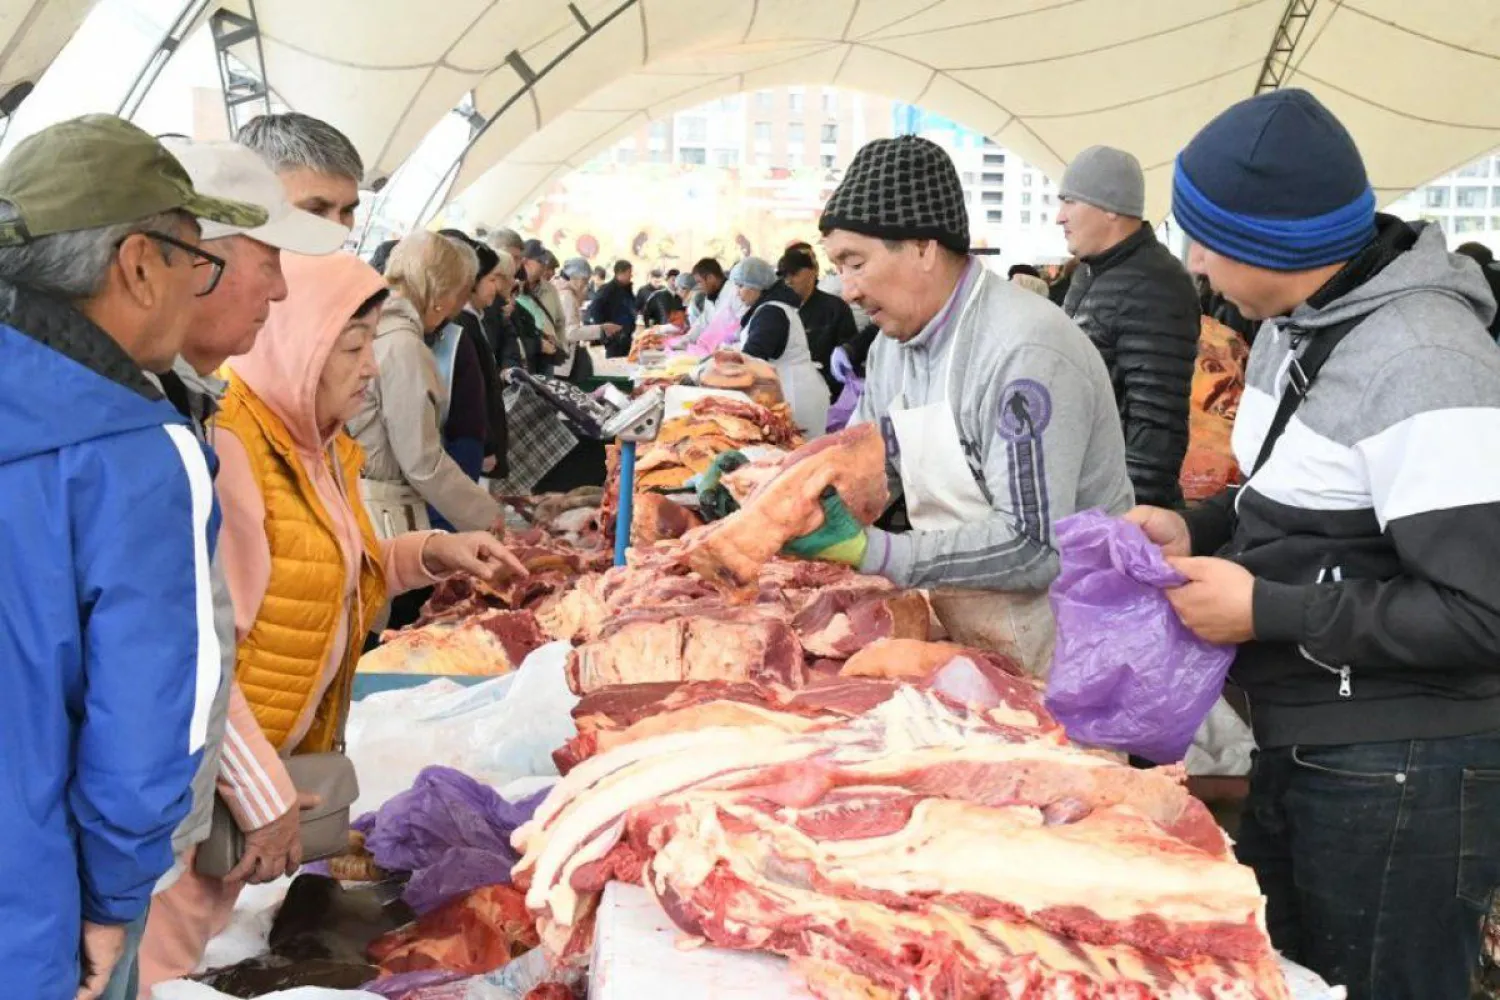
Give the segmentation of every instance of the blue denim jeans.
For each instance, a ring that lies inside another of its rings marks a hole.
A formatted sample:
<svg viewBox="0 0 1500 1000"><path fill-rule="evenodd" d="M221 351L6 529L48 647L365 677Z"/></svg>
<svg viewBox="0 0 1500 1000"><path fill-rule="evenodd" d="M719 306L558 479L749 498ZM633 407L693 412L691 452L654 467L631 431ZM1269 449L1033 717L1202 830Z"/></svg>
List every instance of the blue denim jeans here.
<svg viewBox="0 0 1500 1000"><path fill-rule="evenodd" d="M110 980L99 1000L135 1000L139 991L139 980L138 957L147 922L147 914L143 913L139 919L127 926L124 950L114 969Z"/></svg>
<svg viewBox="0 0 1500 1000"><path fill-rule="evenodd" d="M1236 853L1254 869L1268 901L1267 920L1274 945L1288 957L1349 990L1349 1000L1467 1000L1479 953L1481 919L1500 880L1500 732L1466 737L1340 746L1294 746L1257 753Z"/></svg>

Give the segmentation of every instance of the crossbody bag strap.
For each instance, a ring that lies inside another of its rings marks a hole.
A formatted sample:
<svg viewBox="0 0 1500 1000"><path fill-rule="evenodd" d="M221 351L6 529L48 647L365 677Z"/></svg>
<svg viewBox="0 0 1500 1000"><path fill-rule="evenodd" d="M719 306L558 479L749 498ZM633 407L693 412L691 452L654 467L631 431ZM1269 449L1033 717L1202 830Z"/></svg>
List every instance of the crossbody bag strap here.
<svg viewBox="0 0 1500 1000"><path fill-rule="evenodd" d="M1318 374L1341 340L1362 322L1365 317L1360 316L1318 330L1309 336L1309 343L1300 355L1294 356L1288 370L1288 382L1252 470L1252 476L1263 467L1292 417L1307 395Z"/></svg>

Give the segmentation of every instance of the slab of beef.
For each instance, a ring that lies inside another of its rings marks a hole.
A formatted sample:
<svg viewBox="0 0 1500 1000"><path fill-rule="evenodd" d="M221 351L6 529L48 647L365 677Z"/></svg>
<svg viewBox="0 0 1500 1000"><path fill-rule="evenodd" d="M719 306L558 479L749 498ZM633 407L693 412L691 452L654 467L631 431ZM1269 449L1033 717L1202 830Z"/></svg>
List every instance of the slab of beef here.
<svg viewBox="0 0 1500 1000"><path fill-rule="evenodd" d="M815 593L793 620L792 625L809 654L835 659L846 659L878 640L900 639L924 641L928 638L931 613L925 597L917 591L903 592L880 588L875 590L855 589L830 589Z"/></svg>
<svg viewBox="0 0 1500 1000"><path fill-rule="evenodd" d="M1209 813L1165 769L1137 770L1069 747L1038 703L1037 728L1017 727L1014 706L998 691L988 698L1011 712L962 710L933 693L902 686L872 710L812 731L754 724L669 732L616 746L580 764L558 784L513 842L525 854L515 870L548 951L562 956L586 946L597 893L609 879L642 880L681 929L718 946L774 951L794 958L823 996L891 998L1231 998L1286 1000L1287 994L1263 926L1263 904L1252 872L1238 865ZM936 686L970 659L958 656L928 680Z"/></svg>
<svg viewBox="0 0 1500 1000"><path fill-rule="evenodd" d="M578 734L552 754L560 773L565 774L583 760L620 745L675 731L691 731L714 726L767 725L789 732L806 732L859 715L894 695L897 685L816 675L801 690L775 684L711 682L627 684L608 687L583 697L572 712Z"/></svg>
<svg viewBox="0 0 1500 1000"><path fill-rule="evenodd" d="M550 640L530 611L487 610L459 618L385 633L382 645L361 657L358 668L361 672L448 675L500 675L516 669L530 653Z"/></svg>
<svg viewBox="0 0 1500 1000"><path fill-rule="evenodd" d="M736 513L685 536L684 559L700 576L743 601L754 598L762 567L774 557L788 541L814 532L823 522L822 496L826 488L835 488L856 518L866 525L877 519L889 503L883 438L875 425L861 425L810 442L786 457L777 474L754 492Z"/></svg>
<svg viewBox="0 0 1500 1000"><path fill-rule="evenodd" d="M682 607L629 612L612 618L603 628L599 638L572 651L567 666L569 687L580 696L616 684L664 681L722 680L763 682L800 686L805 678L802 648L790 626L777 615L757 607L718 608L687 605Z"/></svg>

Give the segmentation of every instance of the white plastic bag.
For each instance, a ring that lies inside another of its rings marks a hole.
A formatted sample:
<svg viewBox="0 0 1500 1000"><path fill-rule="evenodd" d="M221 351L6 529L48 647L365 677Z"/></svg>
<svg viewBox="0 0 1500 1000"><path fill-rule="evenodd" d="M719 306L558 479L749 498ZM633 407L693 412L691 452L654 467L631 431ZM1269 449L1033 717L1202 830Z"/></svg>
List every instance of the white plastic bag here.
<svg viewBox="0 0 1500 1000"><path fill-rule="evenodd" d="M246 960L259 957L269 952L269 935L276 916L293 879L284 877L267 884L245 886L237 899L228 926L208 943L198 967L199 972L235 965Z"/></svg>
<svg viewBox="0 0 1500 1000"><path fill-rule="evenodd" d="M570 644L551 643L531 653L516 672L466 688L441 679L415 688L374 694L352 706L346 745L359 777L361 795L353 810L355 816L377 808L411 786L420 770L435 763L452 767L498 789L519 778L558 774L550 753L577 734L570 712L579 699L568 690L564 669Z"/></svg>
<svg viewBox="0 0 1500 1000"><path fill-rule="evenodd" d="M1197 732L1184 758L1184 764L1190 776L1229 776L1242 777L1249 774L1255 747L1254 737L1250 728L1224 698L1219 697Z"/></svg>

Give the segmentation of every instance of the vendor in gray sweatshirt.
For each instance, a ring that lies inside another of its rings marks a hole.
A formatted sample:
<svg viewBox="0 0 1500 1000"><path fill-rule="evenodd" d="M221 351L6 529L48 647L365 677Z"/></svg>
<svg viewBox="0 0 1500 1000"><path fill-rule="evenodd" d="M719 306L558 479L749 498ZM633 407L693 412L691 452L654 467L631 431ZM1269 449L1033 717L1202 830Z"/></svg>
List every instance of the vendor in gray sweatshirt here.
<svg viewBox="0 0 1500 1000"><path fill-rule="evenodd" d="M1038 675L1050 664L1053 625L1045 591L1059 570L1052 524L1058 519L1090 507L1123 514L1133 503L1113 391L1099 352L1058 307L990 272L971 254L964 193L952 161L939 146L915 136L872 141L860 150L820 219L824 248L839 270L845 300L864 309L881 332L868 358L866 390L852 422L877 422L885 438L893 493L904 499L910 532L847 528L841 539L825 531L814 545L793 543L797 554L836 559L901 586L930 588L935 611L955 641L1011 653Z"/></svg>

